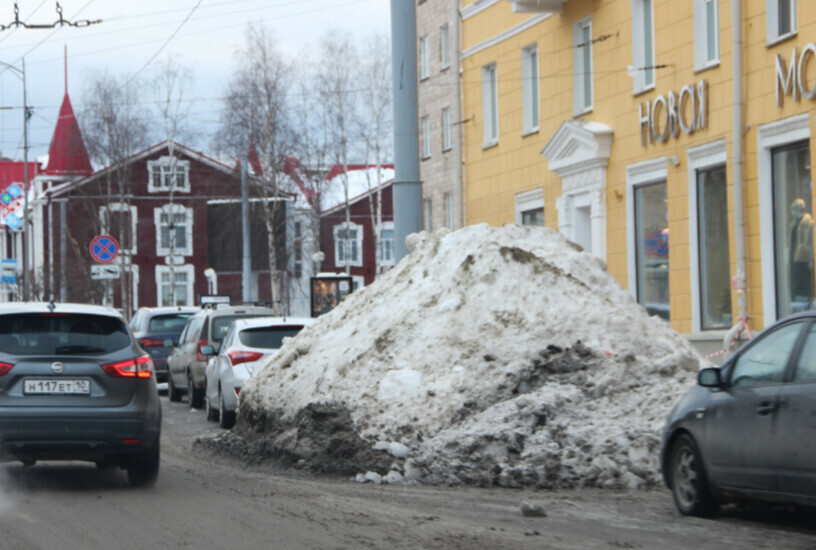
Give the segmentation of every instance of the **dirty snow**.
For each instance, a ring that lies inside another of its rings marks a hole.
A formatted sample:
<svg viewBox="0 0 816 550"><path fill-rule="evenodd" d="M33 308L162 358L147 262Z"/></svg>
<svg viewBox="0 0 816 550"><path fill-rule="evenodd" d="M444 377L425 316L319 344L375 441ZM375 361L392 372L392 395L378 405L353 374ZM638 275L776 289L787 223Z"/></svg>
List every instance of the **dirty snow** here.
<svg viewBox="0 0 816 550"><path fill-rule="evenodd" d="M238 429L228 437L251 441L291 464L323 471L356 471L358 480L378 483L416 480L427 483L551 487L597 486L637 488L659 482L658 450L660 429L671 405L692 383L702 360L689 343L658 318L651 318L606 271L603 263L550 229L509 225L499 228L478 224L453 232L420 233L408 237L412 253L375 283L349 296L342 304L285 345L280 353L252 377L242 391ZM345 470L308 463L320 454L324 462L342 458ZM334 423L331 429L324 428L327 417Z"/></svg>

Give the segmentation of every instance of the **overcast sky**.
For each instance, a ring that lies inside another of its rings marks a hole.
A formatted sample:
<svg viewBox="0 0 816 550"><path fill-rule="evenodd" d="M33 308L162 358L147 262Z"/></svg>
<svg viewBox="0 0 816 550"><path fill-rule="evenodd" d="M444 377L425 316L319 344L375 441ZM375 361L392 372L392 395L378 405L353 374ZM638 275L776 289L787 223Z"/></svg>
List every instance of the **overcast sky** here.
<svg viewBox="0 0 816 550"><path fill-rule="evenodd" d="M362 40L376 33L390 33L390 0L180 0L60 0L63 17L70 21L102 19L101 23L81 28L26 29L22 27L0 30L0 61L21 68L25 57L27 102L35 111L29 125L29 159L47 153L64 92L63 50L68 50L68 89L75 112L82 110L83 79L88 77L93 68L106 68L116 75L148 75L171 54L194 72L195 87L188 95L194 102L191 110L196 124L205 134L215 131L220 105L219 99L230 76L234 52L244 45L244 33L249 22L262 23L272 31L283 53L292 61L309 56L322 36L330 29L346 30ZM0 110L0 152L2 156L18 160L23 159L22 103L22 83L15 72L0 66L0 106L13 108ZM55 0L17 0L20 21L30 24L51 24L59 19ZM15 21L14 2L0 2L0 25L7 27Z"/></svg>

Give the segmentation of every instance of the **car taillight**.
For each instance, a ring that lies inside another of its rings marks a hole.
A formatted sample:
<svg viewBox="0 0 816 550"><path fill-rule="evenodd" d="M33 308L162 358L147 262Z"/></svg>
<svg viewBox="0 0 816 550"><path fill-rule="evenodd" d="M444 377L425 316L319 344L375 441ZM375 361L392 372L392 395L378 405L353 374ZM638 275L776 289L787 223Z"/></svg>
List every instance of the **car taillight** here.
<svg viewBox="0 0 816 550"><path fill-rule="evenodd" d="M13 367L13 365L8 363L0 362L0 376L3 376L7 374Z"/></svg>
<svg viewBox="0 0 816 550"><path fill-rule="evenodd" d="M229 358L232 365L235 366L242 363L248 362L255 361L261 358L264 354L260 352L240 351L231 351L226 354Z"/></svg>
<svg viewBox="0 0 816 550"><path fill-rule="evenodd" d="M164 341L160 339L150 338L144 338L139 341L143 348L151 347L164 346Z"/></svg>
<svg viewBox="0 0 816 550"><path fill-rule="evenodd" d="M196 354L196 360L202 362L202 361L206 362L209 358L203 354L201 350L202 347L207 345L208 343L207 339L200 339L198 343Z"/></svg>
<svg viewBox="0 0 816 550"><path fill-rule="evenodd" d="M140 357L123 361L102 365L102 369L110 376L115 377L136 378L149 379L153 374L154 366L151 357L146 355Z"/></svg>

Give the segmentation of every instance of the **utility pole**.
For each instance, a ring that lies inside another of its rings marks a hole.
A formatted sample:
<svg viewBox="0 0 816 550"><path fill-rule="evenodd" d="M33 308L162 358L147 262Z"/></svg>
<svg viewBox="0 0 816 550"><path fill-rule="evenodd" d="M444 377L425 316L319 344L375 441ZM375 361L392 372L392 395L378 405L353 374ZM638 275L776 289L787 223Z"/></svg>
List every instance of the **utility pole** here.
<svg viewBox="0 0 816 550"><path fill-rule="evenodd" d="M242 204L242 233L243 241L242 276L242 298L244 303L251 302L251 288L250 290L251 281L250 231L249 214L248 179L248 158L245 154L241 159L241 182Z"/></svg>

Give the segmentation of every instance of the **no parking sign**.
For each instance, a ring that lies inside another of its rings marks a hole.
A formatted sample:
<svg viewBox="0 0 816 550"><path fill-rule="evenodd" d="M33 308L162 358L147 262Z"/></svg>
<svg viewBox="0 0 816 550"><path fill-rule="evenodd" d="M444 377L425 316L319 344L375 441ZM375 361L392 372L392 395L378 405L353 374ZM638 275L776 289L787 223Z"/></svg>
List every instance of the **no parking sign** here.
<svg viewBox="0 0 816 550"><path fill-rule="evenodd" d="M108 235L99 235L92 240L90 246L90 252L92 257L96 262L103 263L110 263L117 257L119 249L119 244L116 239Z"/></svg>

